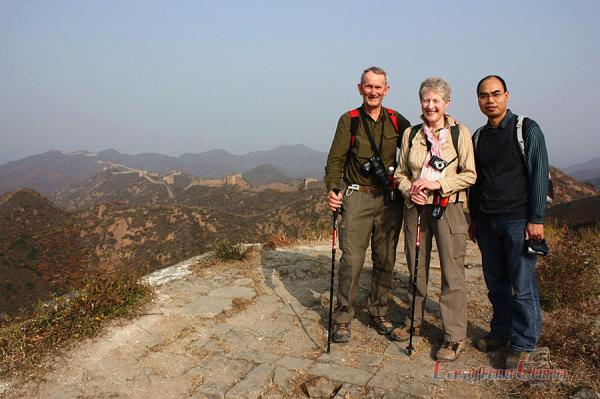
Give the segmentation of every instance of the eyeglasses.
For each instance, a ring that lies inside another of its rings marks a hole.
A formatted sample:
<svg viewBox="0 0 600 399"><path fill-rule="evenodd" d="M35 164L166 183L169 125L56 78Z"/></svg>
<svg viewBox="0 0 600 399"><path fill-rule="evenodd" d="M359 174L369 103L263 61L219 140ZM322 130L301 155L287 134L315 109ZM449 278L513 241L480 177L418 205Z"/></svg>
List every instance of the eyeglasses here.
<svg viewBox="0 0 600 399"><path fill-rule="evenodd" d="M485 101L491 98L493 98L495 100L499 99L501 96L505 94L505 92L497 91L493 91L495 92L488 93L482 92L478 94L478 97L479 101Z"/></svg>

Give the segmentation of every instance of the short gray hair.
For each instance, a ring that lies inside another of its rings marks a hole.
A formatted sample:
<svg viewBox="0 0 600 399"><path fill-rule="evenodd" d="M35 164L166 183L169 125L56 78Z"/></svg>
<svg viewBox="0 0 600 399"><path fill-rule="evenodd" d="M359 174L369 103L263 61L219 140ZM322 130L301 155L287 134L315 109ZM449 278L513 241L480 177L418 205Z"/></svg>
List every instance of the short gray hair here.
<svg viewBox="0 0 600 399"><path fill-rule="evenodd" d="M451 89L448 83L444 79L437 77L431 77L424 80L421 84L419 90L419 96L422 101L425 92L429 91L433 91L441 95L441 96L445 101L449 101L451 97Z"/></svg>
<svg viewBox="0 0 600 399"><path fill-rule="evenodd" d="M376 66L373 66L366 69L362 72L361 77L360 83L363 84L364 82L365 75L369 72L371 72L379 75L383 75L385 79L386 85L387 83L387 74L384 69L381 68Z"/></svg>

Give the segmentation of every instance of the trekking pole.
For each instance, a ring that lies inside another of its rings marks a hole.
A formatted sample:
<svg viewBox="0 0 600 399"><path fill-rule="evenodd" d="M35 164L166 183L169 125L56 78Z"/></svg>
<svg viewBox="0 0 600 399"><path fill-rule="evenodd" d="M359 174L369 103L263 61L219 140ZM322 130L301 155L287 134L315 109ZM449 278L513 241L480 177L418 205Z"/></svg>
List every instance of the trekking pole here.
<svg viewBox="0 0 600 399"><path fill-rule="evenodd" d="M410 357L414 349L412 343L415 312L416 295L417 287L417 279L419 259L420 242L421 234L421 218L423 207L421 206L417 206L418 215L417 218L416 246L415 261L415 265L413 278L412 285L412 299L411 318L409 334L409 343L407 347L407 353Z"/></svg>
<svg viewBox="0 0 600 399"><path fill-rule="evenodd" d="M337 228L336 223L338 214L341 213L342 208L340 207L333 212L332 249L332 263L331 268L330 291L329 318L328 323L328 331L327 352L325 353L330 353L330 348L332 329L333 302L333 297L335 261L336 252L337 232ZM340 190L334 189L334 193L338 194Z"/></svg>

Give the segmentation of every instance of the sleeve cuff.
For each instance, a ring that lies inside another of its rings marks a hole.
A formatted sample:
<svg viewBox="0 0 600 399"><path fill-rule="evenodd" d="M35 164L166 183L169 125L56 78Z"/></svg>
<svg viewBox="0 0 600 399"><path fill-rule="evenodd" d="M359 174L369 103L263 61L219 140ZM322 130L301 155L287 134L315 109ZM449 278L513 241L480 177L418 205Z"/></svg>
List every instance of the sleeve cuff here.
<svg viewBox="0 0 600 399"><path fill-rule="evenodd" d="M446 180L442 178L443 179L438 180L438 184L439 183L441 187L442 195L446 196L446 194L451 194L452 191L449 185Z"/></svg>

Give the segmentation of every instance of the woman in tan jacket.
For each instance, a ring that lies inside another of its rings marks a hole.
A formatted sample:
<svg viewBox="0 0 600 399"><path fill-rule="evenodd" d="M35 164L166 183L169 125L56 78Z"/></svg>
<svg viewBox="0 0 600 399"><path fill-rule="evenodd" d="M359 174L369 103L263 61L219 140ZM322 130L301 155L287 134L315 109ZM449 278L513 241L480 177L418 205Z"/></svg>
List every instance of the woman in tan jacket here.
<svg viewBox="0 0 600 399"><path fill-rule="evenodd" d="M435 237L441 264L442 281L440 303L440 310L444 335L444 342L436 353L436 359L451 361L457 358L464 347L467 327L466 310L467 297L464 267L464 260L468 227L463 211L467 197L466 189L475 183L476 175L472 142L469 130L446 113L451 97L451 90L447 82L440 78L429 78L422 82L419 91L423 123L405 130L403 137L395 180L405 200L407 208L404 215L405 250L412 283L415 266L417 215L421 211L421 237L413 334L420 335L427 294L427 284L432 246L432 238ZM409 340L410 315L403 325L394 329L391 334L392 339L400 341ZM408 303L412 305L412 290L409 286ZM446 208L433 204L448 201Z"/></svg>

